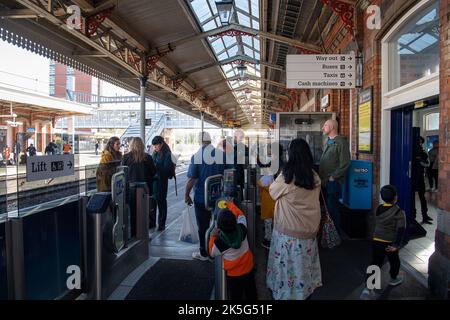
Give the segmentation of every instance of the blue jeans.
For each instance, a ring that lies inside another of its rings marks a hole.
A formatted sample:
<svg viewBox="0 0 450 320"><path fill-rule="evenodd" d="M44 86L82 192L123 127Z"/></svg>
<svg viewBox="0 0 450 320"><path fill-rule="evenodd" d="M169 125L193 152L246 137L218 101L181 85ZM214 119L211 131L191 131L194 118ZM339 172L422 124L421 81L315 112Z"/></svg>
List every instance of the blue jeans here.
<svg viewBox="0 0 450 320"><path fill-rule="evenodd" d="M338 209L338 203L341 193L341 187L338 181L327 181L325 188L325 192L326 202L330 216L338 232L341 234L340 220L340 213Z"/></svg>
<svg viewBox="0 0 450 320"><path fill-rule="evenodd" d="M207 210L204 203L194 202L195 212L198 229L200 249L200 252L202 256L209 256L208 253L206 241L205 236L206 236L206 232L208 229L210 225L211 215L211 211Z"/></svg>

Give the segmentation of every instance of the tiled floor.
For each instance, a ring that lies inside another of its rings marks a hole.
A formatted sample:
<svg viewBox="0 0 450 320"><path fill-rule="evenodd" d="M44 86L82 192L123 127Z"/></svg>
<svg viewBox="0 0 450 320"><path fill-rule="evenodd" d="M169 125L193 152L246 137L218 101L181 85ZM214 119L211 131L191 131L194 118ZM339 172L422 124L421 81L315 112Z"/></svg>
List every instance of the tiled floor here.
<svg viewBox="0 0 450 320"><path fill-rule="evenodd" d="M433 222L431 225L427 224L421 224L427 232L426 237L412 240L400 251L400 256L403 262L408 263L413 268L417 270L419 275L423 277L423 281L427 282L428 276L428 262L429 258L435 250L434 242L437 219L437 213L435 204L437 196L437 192L427 192L426 197L428 204L428 215L433 218ZM418 211L417 221L421 221L420 208L420 202L417 196L416 201L416 207Z"/></svg>

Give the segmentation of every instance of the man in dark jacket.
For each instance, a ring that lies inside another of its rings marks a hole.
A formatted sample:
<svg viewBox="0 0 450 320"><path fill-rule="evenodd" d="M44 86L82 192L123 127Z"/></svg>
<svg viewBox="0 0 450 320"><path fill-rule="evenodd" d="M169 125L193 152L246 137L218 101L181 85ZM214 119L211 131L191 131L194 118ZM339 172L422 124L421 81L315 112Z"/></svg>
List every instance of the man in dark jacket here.
<svg viewBox="0 0 450 320"><path fill-rule="evenodd" d="M341 233L340 228L340 213L338 209L338 203L341 192L341 185L344 181L347 170L350 164L350 153L348 144L343 136L338 135L338 124L336 120L331 119L326 121L322 129L323 129L324 134L328 136L327 142L323 153L320 160L319 169L319 174L321 179L323 191L325 196L329 213L339 233Z"/></svg>
<svg viewBox="0 0 450 320"><path fill-rule="evenodd" d="M167 203L168 181L173 172L173 164L171 151L169 147L161 136L155 136L152 140L152 144L154 148L154 152L152 156L155 166L157 170L155 180L153 184L153 195L156 200L159 213L158 218L158 231L162 231L165 230L165 226L167 215ZM150 217L149 227L151 228L156 226L156 210L153 210Z"/></svg>
<svg viewBox="0 0 450 320"><path fill-rule="evenodd" d="M419 140L414 147L414 150L412 162L412 187L413 191L412 198L412 208L413 218L416 219L416 212L415 195L417 191L421 204L422 222L428 224L432 224L433 219L427 214L428 210L427 203L425 196L425 176L424 178L425 168L429 168L429 163L428 154L424 150L422 146L424 142L424 138L419 136Z"/></svg>

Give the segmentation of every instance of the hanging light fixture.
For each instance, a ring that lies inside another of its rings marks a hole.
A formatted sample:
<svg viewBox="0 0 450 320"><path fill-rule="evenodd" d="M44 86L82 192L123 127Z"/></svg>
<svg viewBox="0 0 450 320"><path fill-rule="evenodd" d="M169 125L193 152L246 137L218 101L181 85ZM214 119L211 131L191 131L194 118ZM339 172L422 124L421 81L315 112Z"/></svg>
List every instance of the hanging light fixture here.
<svg viewBox="0 0 450 320"><path fill-rule="evenodd" d="M238 74L241 79L245 77L246 75L247 68L245 64L243 63L242 63L237 66Z"/></svg>
<svg viewBox="0 0 450 320"><path fill-rule="evenodd" d="M221 1L217 1L215 2L219 17L222 25L229 25L232 14L234 2L233 0L223 0Z"/></svg>

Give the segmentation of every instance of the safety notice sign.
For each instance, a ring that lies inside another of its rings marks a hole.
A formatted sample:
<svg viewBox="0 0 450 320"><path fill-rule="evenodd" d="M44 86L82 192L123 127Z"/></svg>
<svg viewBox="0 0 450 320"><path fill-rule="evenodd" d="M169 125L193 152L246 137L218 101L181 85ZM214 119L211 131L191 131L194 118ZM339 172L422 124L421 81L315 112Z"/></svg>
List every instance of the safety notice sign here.
<svg viewBox="0 0 450 320"><path fill-rule="evenodd" d="M354 88L356 79L355 70L355 58L354 54L347 54L341 55L337 54L327 55L316 55L287 55L286 66L286 80L287 88L292 89L321 89L325 88L336 89L343 89Z"/></svg>
<svg viewBox="0 0 450 320"><path fill-rule="evenodd" d="M34 156L27 157L26 166L26 176L27 182L47 179L65 176L74 175L74 166L75 166L73 154L62 154L58 155Z"/></svg>

